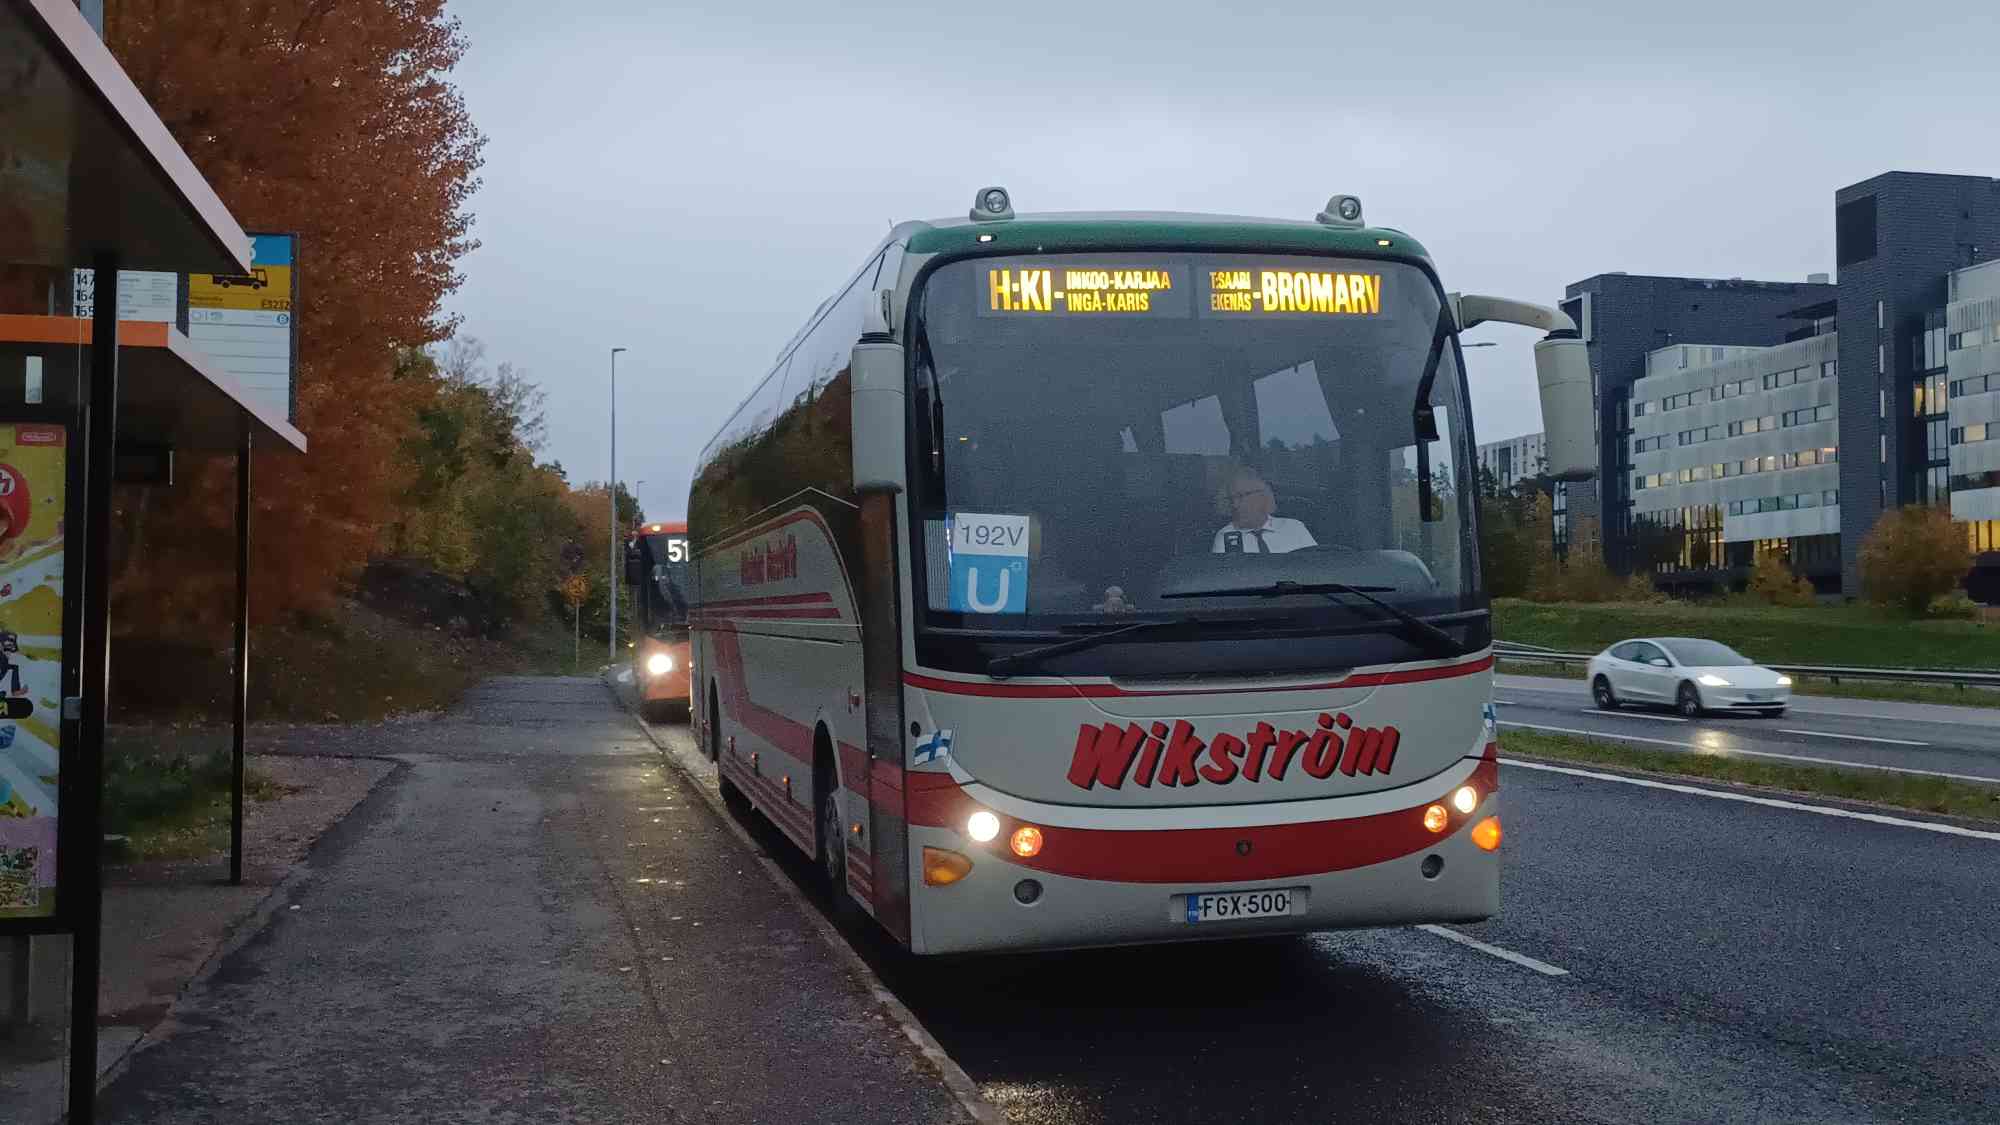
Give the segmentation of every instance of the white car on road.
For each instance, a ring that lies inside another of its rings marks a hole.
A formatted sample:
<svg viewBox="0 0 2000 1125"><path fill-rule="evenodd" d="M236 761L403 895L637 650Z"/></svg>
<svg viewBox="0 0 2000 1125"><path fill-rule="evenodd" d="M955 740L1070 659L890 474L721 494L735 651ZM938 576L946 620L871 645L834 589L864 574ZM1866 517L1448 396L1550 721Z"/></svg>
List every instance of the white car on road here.
<svg viewBox="0 0 2000 1125"><path fill-rule="evenodd" d="M1708 711L1749 712L1772 716L1782 714L1790 698L1791 678L1757 664L1725 645L1710 640L1670 637L1634 639L1614 644L1590 659L1587 676L1596 705L1610 711L1628 703L1671 706L1689 718Z"/></svg>

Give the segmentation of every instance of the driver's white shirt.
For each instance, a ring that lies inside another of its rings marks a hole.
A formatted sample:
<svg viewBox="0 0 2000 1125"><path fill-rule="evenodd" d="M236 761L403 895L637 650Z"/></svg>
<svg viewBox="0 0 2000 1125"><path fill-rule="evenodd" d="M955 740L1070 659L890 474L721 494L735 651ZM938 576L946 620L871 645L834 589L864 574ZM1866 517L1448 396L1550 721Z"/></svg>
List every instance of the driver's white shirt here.
<svg viewBox="0 0 2000 1125"><path fill-rule="evenodd" d="M1316 541L1302 522L1284 517L1271 517L1258 529L1240 529L1232 523L1225 526L1216 533L1212 549L1213 553L1283 553L1317 545Z"/></svg>

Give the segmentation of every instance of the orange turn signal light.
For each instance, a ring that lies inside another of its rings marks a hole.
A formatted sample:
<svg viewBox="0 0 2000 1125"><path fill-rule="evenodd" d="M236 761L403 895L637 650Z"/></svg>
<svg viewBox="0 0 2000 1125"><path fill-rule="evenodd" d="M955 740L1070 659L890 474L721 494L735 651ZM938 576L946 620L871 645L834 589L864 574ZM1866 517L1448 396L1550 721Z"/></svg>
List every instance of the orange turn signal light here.
<svg viewBox="0 0 2000 1125"><path fill-rule="evenodd" d="M926 846L922 850L923 876L926 886L945 886L960 881L970 873L973 865L971 859L959 852Z"/></svg>
<svg viewBox="0 0 2000 1125"><path fill-rule="evenodd" d="M1432 804L1425 809L1423 815L1423 823L1425 828L1432 833L1442 833L1449 824L1449 814L1442 804Z"/></svg>
<svg viewBox="0 0 2000 1125"><path fill-rule="evenodd" d="M1502 841L1502 831L1500 819L1496 816L1486 818L1474 826L1471 832L1471 838L1478 847L1489 852L1497 850Z"/></svg>
<svg viewBox="0 0 2000 1125"><path fill-rule="evenodd" d="M1010 846L1014 854L1023 858L1031 858L1039 854L1044 842L1043 835L1040 829L1031 825L1025 825L1015 830L1010 839Z"/></svg>

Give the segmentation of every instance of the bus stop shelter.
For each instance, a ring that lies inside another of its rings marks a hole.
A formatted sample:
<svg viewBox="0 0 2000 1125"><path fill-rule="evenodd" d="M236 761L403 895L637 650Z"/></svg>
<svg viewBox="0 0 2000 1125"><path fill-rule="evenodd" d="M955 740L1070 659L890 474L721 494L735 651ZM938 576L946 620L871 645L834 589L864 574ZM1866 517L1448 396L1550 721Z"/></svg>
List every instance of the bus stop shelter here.
<svg viewBox="0 0 2000 1125"><path fill-rule="evenodd" d="M54 786L18 768L0 774L15 810L0 825L0 884L0 950L24 965L34 935L67 934L72 940L67 1120L92 1121L97 1079L97 1007L100 961L103 760L109 689L112 488L122 456L158 466L174 450L234 451L237 471L237 573L234 716L237 781L231 867L240 879L242 759L248 676L249 476L252 450L303 455L307 440L286 419L261 406L171 324L119 323L119 269L241 275L250 270L250 240L70 0L0 0L0 266L47 270L50 283L75 267L95 270L95 307L89 319L43 315L0 315L0 434L30 470L0 465L0 660L26 665L32 649L61 670L43 685L5 694L0 751L31 739L37 748L54 739ZM31 605L6 581L17 524L41 537L34 592L53 591ZM57 635L13 628L4 617L31 611L45 615ZM38 831L54 841L54 857L29 843Z"/></svg>

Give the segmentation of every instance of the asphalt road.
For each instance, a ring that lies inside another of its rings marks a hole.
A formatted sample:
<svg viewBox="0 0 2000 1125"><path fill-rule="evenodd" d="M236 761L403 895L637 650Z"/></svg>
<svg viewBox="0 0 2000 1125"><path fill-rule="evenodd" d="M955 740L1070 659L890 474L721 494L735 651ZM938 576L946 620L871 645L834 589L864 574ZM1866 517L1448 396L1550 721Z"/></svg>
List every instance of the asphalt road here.
<svg viewBox="0 0 2000 1125"><path fill-rule="evenodd" d="M1760 756L1773 760L1805 759L1806 764L1832 763L1949 774L2000 781L2000 709L1977 708L1798 696L1780 718L1723 714L1687 721L1665 708L1628 707L1612 713L1596 710L1584 681L1522 676L1497 675L1494 696L1502 726L1574 733L1628 740L1651 747L1712 754Z"/></svg>
<svg viewBox="0 0 2000 1125"><path fill-rule="evenodd" d="M1503 915L1482 925L946 962L904 956L861 921L843 931L991 1101L1022 1123L1750 1121L2000 1121L2000 834L1952 834L1912 817L1868 819L1814 805L1752 803L1729 791L1687 791L1519 764L1502 767L1506 845ZM105 1092L103 1120L116 1122L279 1121L929 1122L962 1118L947 1089L818 934L809 909L774 885L726 824L592 680L490 683L445 720L370 730L352 752L392 755L400 766L312 855L273 913L177 1004L169 1037L139 1055ZM790 846L752 819L746 827L776 857ZM659 741L691 750L686 727L661 727ZM786 858L792 879L810 885L809 863Z"/></svg>
<svg viewBox="0 0 2000 1125"><path fill-rule="evenodd" d="M2000 837L1949 835L1914 817L1883 823L1719 796L1514 765L1502 769L1507 844L1501 917L1441 932L1405 928L1254 941L938 962L903 955L863 923L845 928L851 941L1011 1121L1047 1124L1252 1122L1998 1121L2000 1110ZM1804 707L1784 725L1871 722ZM766 828L761 838L780 856L784 841ZM805 863L790 862L795 879L811 880Z"/></svg>

